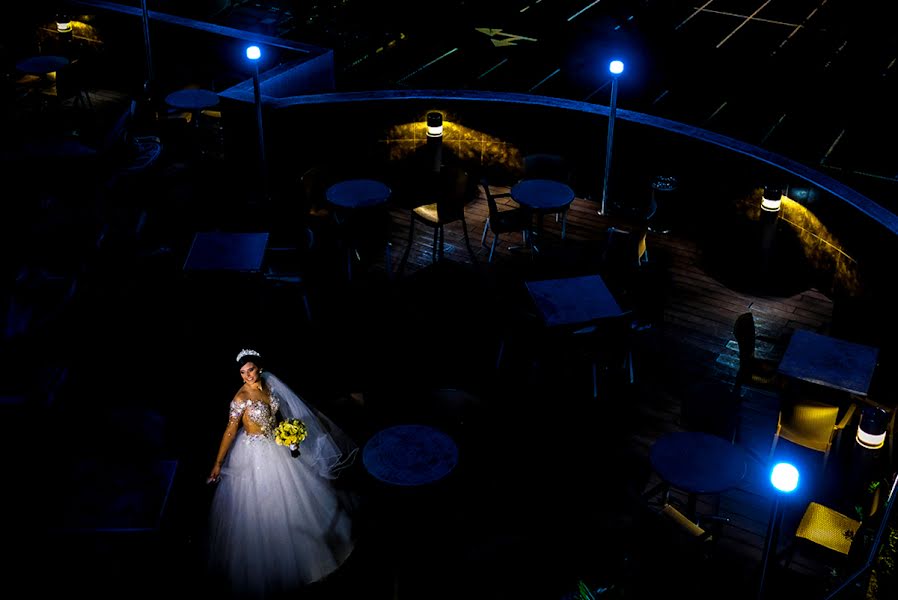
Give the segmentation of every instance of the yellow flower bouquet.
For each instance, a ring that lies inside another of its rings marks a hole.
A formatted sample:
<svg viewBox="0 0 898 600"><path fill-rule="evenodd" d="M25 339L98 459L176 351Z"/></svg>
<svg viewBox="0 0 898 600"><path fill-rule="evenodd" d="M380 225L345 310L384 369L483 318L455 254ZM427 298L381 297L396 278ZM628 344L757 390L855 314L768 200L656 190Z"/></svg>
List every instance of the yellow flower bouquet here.
<svg viewBox="0 0 898 600"><path fill-rule="evenodd" d="M286 446L290 448L292 455L297 458L300 454L299 449L299 444L306 438L308 433L306 425L300 419L287 419L280 422L275 430L275 440L278 445Z"/></svg>

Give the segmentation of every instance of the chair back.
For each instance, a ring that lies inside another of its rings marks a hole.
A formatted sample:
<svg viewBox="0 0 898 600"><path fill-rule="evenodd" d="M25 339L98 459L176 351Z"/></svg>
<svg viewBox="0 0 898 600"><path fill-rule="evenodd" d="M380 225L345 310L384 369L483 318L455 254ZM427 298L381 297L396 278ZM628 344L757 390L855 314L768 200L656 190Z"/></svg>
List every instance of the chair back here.
<svg viewBox="0 0 898 600"><path fill-rule="evenodd" d="M487 202L489 218L489 228L500 233L523 230L527 228L531 221L531 211L521 206L507 207L501 211L495 198L499 197L510 198L510 193L506 192L497 194L493 193L490 187L489 181L485 179L481 179L480 184Z"/></svg>
<svg viewBox="0 0 898 600"><path fill-rule="evenodd" d="M741 401L740 396L730 386L719 380L694 383L685 389L682 397L679 421L680 426L690 431L698 431L712 434L735 443L738 432L740 418L739 414Z"/></svg>
<svg viewBox="0 0 898 600"><path fill-rule="evenodd" d="M481 186L484 192L484 195L487 201L488 211L490 219L499 216L499 210L495 197L492 193L488 181L482 179Z"/></svg>
<svg viewBox="0 0 898 600"><path fill-rule="evenodd" d="M647 227L639 227L632 230L627 230L614 227L609 227L602 254L602 263L606 269L619 274L627 273L631 268L639 266L646 249Z"/></svg>
<svg viewBox="0 0 898 600"><path fill-rule="evenodd" d="M740 369L747 368L755 356L756 332L754 319L752 312L746 312L738 316L734 324L734 336L738 345L740 360Z"/></svg>
<svg viewBox="0 0 898 600"><path fill-rule="evenodd" d="M300 177L300 183L302 190L304 203L309 207L317 207L325 204L326 192L329 183L325 169L320 166L312 166L305 171Z"/></svg>
<svg viewBox="0 0 898 600"><path fill-rule="evenodd" d="M835 406L804 401L784 405L779 414L778 436L802 446L821 452L829 452L836 430L839 408Z"/></svg>
<svg viewBox="0 0 898 600"><path fill-rule="evenodd" d="M106 156L113 156L127 146L128 141L130 137L130 129L133 123L136 111L137 104L137 100L132 100L126 109L121 113L112 126L106 133L99 149L100 154Z"/></svg>
<svg viewBox="0 0 898 600"><path fill-rule="evenodd" d="M444 167L436 177L437 190L435 190L438 219L440 223L448 223L464 219L464 213L466 205L473 200L477 192L478 182L464 169L457 167Z"/></svg>
<svg viewBox="0 0 898 600"><path fill-rule="evenodd" d="M570 170L564 157L556 154L542 153L527 154L523 159L523 179L547 179L569 183L571 178Z"/></svg>

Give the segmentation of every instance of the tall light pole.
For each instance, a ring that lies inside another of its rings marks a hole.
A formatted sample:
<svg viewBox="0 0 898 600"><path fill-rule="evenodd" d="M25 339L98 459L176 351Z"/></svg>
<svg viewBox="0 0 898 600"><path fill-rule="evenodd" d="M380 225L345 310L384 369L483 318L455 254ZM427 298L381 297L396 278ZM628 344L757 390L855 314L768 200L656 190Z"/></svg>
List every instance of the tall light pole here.
<svg viewBox="0 0 898 600"><path fill-rule="evenodd" d="M267 201L269 197L267 164L265 150L261 96L258 62L261 57L261 49L257 46L253 45L246 48L246 55L253 65L253 79L254 99L257 121L259 165L262 182L263 199Z"/></svg>
<svg viewBox="0 0 898 600"><path fill-rule="evenodd" d="M619 77L624 69L624 63L619 60L612 60L609 65L609 70L612 75L612 83L610 107L607 133L607 137L604 172L603 179L601 203L599 214L606 215L606 207L608 183L612 152L614 127L615 120Z"/></svg>
<svg viewBox="0 0 898 600"><path fill-rule="evenodd" d="M153 77L154 77L152 55L149 30L149 16L147 4L147 0L141 0L142 15L146 64L146 78L144 84L144 94L148 93Z"/></svg>
<svg viewBox="0 0 898 600"><path fill-rule="evenodd" d="M796 467L788 463L778 463L772 468L770 480L776 491L768 527L762 559L761 572L757 598L761 600L764 598L767 575L774 560L777 548L781 522L780 507L780 500L782 495L793 492L797 488L799 479L799 473Z"/></svg>

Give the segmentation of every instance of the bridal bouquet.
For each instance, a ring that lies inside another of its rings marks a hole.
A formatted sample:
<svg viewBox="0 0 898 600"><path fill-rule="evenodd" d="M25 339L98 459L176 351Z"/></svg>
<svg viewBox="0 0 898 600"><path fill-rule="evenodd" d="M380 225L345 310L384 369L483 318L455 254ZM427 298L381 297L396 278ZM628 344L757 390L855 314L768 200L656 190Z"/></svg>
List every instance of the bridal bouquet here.
<svg viewBox="0 0 898 600"><path fill-rule="evenodd" d="M290 448L292 456L297 458L300 454L299 449L299 444L307 437L307 427L300 419L287 419L280 422L275 430L275 440L278 445L286 446Z"/></svg>

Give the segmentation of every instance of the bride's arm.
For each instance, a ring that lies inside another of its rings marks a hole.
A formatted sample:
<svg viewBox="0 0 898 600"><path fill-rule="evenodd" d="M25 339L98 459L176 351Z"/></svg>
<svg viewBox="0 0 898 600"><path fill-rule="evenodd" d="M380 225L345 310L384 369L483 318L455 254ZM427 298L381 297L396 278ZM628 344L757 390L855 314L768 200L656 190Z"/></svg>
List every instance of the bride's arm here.
<svg viewBox="0 0 898 600"><path fill-rule="evenodd" d="M217 457L207 482L210 483L216 481L219 477L221 468L227 454L235 438L242 419L243 412L245 408L245 403L235 398L232 402L229 417L228 424L222 437Z"/></svg>

